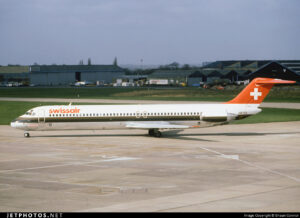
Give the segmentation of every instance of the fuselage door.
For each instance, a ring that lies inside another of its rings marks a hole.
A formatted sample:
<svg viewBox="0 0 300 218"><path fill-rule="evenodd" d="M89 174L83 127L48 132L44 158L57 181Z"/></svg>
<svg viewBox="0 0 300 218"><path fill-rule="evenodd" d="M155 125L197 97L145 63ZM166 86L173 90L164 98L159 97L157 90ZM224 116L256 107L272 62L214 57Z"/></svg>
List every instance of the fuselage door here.
<svg viewBox="0 0 300 218"><path fill-rule="evenodd" d="M45 123L45 110L41 109L39 109L38 112L38 123Z"/></svg>

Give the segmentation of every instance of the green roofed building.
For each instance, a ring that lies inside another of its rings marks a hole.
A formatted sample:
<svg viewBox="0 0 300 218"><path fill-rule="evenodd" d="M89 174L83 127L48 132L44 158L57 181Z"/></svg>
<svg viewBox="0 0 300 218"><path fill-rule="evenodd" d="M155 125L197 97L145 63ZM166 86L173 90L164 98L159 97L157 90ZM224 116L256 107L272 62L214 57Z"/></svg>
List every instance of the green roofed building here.
<svg viewBox="0 0 300 218"><path fill-rule="evenodd" d="M22 82L28 84L29 84L30 77L29 72L29 66L23 66L13 65L11 66L0 66L0 82L1 84L5 84L13 82Z"/></svg>

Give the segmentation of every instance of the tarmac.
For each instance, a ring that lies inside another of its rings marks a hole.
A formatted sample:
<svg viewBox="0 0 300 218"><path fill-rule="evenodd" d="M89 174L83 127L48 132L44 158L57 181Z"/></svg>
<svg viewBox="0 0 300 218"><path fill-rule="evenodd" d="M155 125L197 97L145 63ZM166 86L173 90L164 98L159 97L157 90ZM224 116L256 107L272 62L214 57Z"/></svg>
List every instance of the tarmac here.
<svg viewBox="0 0 300 218"><path fill-rule="evenodd" d="M71 131L31 132L32 137L24 139L22 131L14 129L9 126L0 126L0 212L26 211L99 212L238 212L300 212L300 122L278 122L278 123L227 125L208 128L163 132L163 138L156 138L148 136L146 131L141 130L103 131Z"/></svg>

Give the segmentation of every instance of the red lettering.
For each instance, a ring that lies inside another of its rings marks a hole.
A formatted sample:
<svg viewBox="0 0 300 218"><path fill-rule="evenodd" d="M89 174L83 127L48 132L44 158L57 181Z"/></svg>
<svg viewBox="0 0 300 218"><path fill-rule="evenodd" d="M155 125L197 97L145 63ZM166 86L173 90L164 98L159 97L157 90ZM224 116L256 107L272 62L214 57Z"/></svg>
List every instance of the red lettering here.
<svg viewBox="0 0 300 218"><path fill-rule="evenodd" d="M49 109L49 114L58 113L79 113L80 111L81 110L76 108L76 107L73 109L65 109L61 108L57 109Z"/></svg>

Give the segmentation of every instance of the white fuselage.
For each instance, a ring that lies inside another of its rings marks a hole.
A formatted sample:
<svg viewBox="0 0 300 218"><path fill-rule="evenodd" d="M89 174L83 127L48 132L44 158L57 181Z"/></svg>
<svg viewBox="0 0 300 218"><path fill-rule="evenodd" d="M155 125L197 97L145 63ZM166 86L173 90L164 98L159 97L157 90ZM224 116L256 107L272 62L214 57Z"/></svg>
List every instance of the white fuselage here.
<svg viewBox="0 0 300 218"><path fill-rule="evenodd" d="M240 119L261 112L257 104L156 104L148 105L74 105L64 106L60 105L50 106L42 106L31 109L25 114L19 117L11 123L12 127L28 131L43 130L58 130L62 129L66 130L85 129L116 129L131 128L154 129L176 129L178 125L184 128L195 128L223 124L236 119Z"/></svg>

